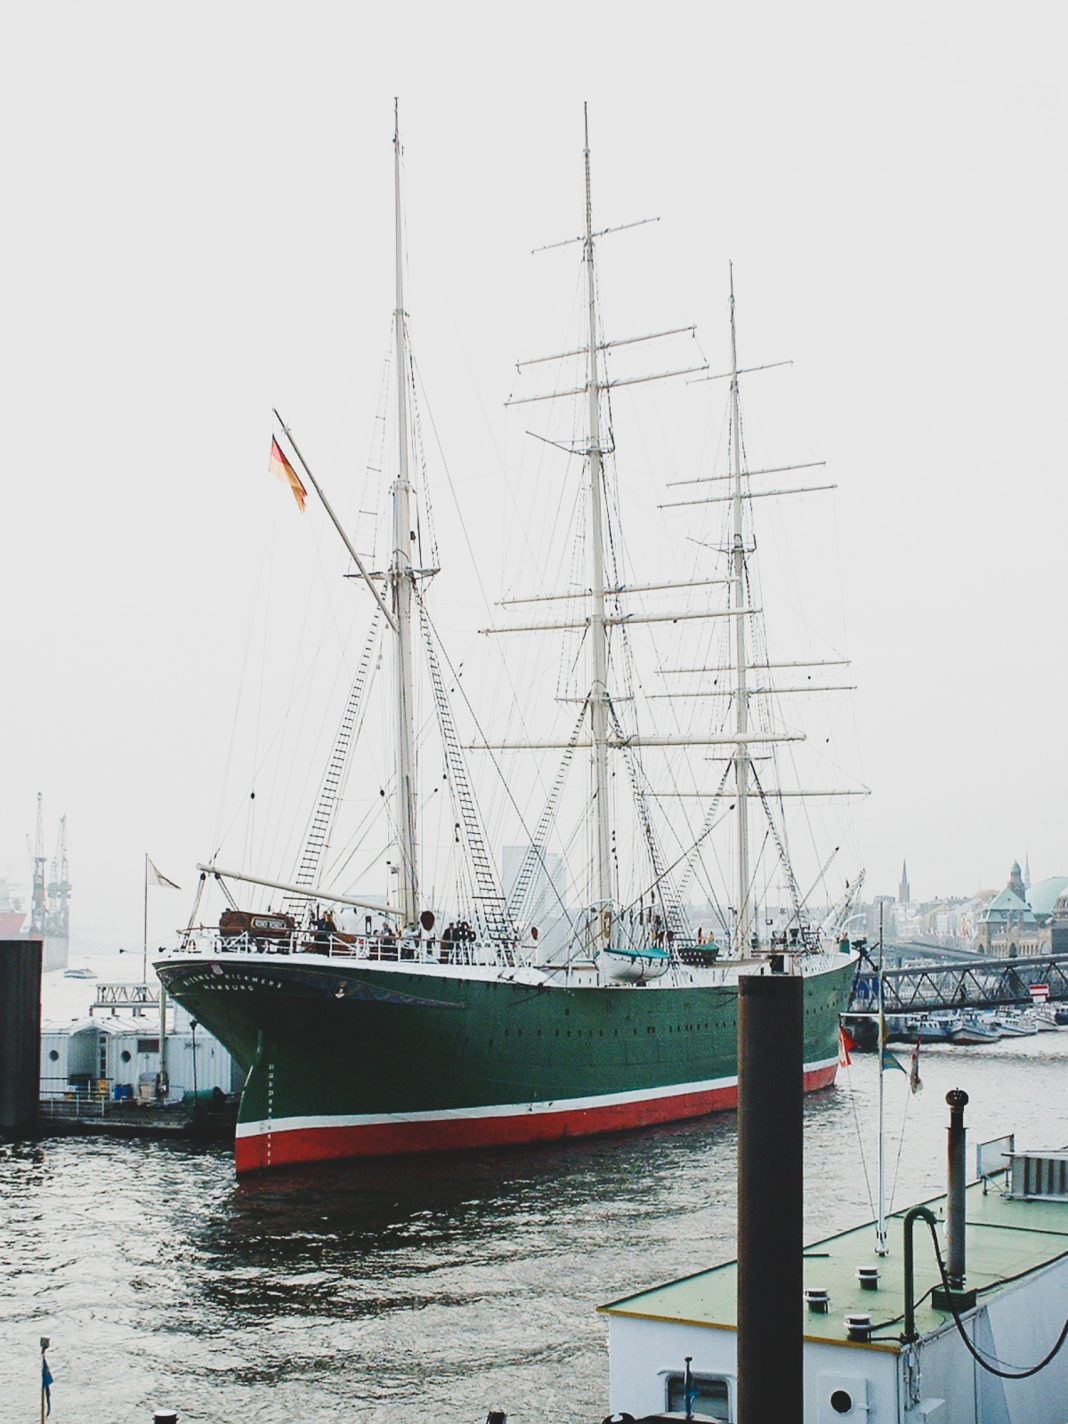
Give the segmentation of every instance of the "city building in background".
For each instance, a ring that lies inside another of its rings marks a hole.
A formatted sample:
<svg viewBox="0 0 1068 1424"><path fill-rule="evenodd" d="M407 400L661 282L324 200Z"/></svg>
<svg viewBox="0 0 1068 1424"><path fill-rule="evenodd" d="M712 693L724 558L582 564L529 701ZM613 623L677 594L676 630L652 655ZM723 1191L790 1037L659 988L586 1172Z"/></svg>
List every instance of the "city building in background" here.
<svg viewBox="0 0 1068 1424"><path fill-rule="evenodd" d="M1014 861L1006 888L989 900L978 917L976 947L993 957L1025 957L1047 953L1052 949L1055 912L1059 902L1068 889L1068 877L1054 875L1027 887L1019 863Z"/></svg>

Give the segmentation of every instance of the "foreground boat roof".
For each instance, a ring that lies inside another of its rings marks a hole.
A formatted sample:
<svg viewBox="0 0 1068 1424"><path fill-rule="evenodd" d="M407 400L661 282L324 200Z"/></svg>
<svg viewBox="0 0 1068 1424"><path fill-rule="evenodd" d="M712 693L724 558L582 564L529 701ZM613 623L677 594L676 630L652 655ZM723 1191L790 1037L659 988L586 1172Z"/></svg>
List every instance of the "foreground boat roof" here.
<svg viewBox="0 0 1068 1424"><path fill-rule="evenodd" d="M805 1340L887 1351L899 1351L904 1299L903 1210L889 1217L890 1255L881 1259L874 1254L875 1224L868 1223L805 1247L805 1287L826 1289L831 1301L826 1315L805 1310ZM967 1287L977 1290L980 1305L989 1300L1009 1283L1068 1254L1068 1201L1061 1199L1027 1200L1007 1197L1008 1178L1001 1176L984 1186L980 1181L968 1186L966 1196ZM606 1315L734 1331L737 1327L737 1262L733 1261L598 1307ZM952 1315L931 1306L930 1292L940 1281L927 1226L915 1223L915 1271L916 1327L922 1337L952 1326ZM874 1329L871 1344L849 1341L843 1316L856 1311L870 1314ZM858 1267L877 1266L881 1274L877 1291L862 1288L854 1273ZM942 1195L923 1203L943 1222L946 1200Z"/></svg>

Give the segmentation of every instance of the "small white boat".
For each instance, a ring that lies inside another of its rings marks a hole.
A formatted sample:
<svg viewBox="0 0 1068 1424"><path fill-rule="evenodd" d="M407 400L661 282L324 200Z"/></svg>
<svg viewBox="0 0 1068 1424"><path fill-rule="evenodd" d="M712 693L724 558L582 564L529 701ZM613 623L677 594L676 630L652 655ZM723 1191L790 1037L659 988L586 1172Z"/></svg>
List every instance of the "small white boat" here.
<svg viewBox="0 0 1068 1424"><path fill-rule="evenodd" d="M640 983L661 977L671 965L671 958L666 950L651 946L637 948L621 947L607 947L601 953L600 959L606 977L617 982Z"/></svg>
<svg viewBox="0 0 1068 1424"><path fill-rule="evenodd" d="M1062 1025L1058 1015L1060 1011L1056 1011L1050 1005L1033 1008L1027 1016L1033 1023L1037 1032L1047 1032L1058 1031Z"/></svg>
<svg viewBox="0 0 1068 1424"><path fill-rule="evenodd" d="M965 1015L960 1024L951 1029L950 1040L957 1044L976 1045L999 1041L1002 1035L1001 1030L991 1019L981 1018L975 1015Z"/></svg>
<svg viewBox="0 0 1068 1424"><path fill-rule="evenodd" d="M899 1036L908 1042L939 1043L949 1041L952 1032L961 1022L959 1017L941 1017L929 1015L920 1015L906 1019Z"/></svg>
<svg viewBox="0 0 1068 1424"><path fill-rule="evenodd" d="M1032 1016L1021 1013L1003 1015L993 1021L1000 1030L1002 1036L1006 1037L1025 1036L1034 1036L1039 1030L1038 1024Z"/></svg>

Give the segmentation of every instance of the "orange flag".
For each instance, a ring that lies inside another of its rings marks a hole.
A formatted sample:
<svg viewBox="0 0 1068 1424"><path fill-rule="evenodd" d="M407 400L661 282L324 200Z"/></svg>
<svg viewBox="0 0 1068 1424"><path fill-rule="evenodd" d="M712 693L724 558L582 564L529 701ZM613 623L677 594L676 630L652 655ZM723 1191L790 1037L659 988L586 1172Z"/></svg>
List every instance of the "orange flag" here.
<svg viewBox="0 0 1068 1424"><path fill-rule="evenodd" d="M288 485L292 492L300 510L304 512L307 495L307 491L299 477L283 452L276 439L272 437L270 456L268 469L283 483Z"/></svg>

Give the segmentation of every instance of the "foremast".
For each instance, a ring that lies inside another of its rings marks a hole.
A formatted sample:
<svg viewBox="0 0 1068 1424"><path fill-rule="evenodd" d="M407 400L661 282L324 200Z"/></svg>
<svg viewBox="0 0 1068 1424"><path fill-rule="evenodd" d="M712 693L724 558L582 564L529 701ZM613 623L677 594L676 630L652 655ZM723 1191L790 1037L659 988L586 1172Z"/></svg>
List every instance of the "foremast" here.
<svg viewBox="0 0 1068 1424"><path fill-rule="evenodd" d="M605 619L603 465L600 438L600 383L597 361L598 331L592 212L588 110L584 104L585 233L584 248L587 282L588 330L587 398L588 402L587 459L590 487L591 588L590 648L591 681L589 698L591 729L591 766L594 846L593 851L595 920L593 934L595 952L609 947L612 929L611 818L607 742L609 710L607 629Z"/></svg>
<svg viewBox="0 0 1068 1424"><path fill-rule="evenodd" d="M399 863L397 869L397 904L404 924L414 923L419 913L419 875L417 825L417 748L415 730L413 658L413 611L414 591L411 552L412 537L411 508L412 491L409 472L408 343L403 282L403 221L401 191L401 151L398 107L395 99L394 167L395 179L395 270L396 300L394 316L398 457L397 473L392 490L392 547L388 575L394 621L395 769L394 814Z"/></svg>

